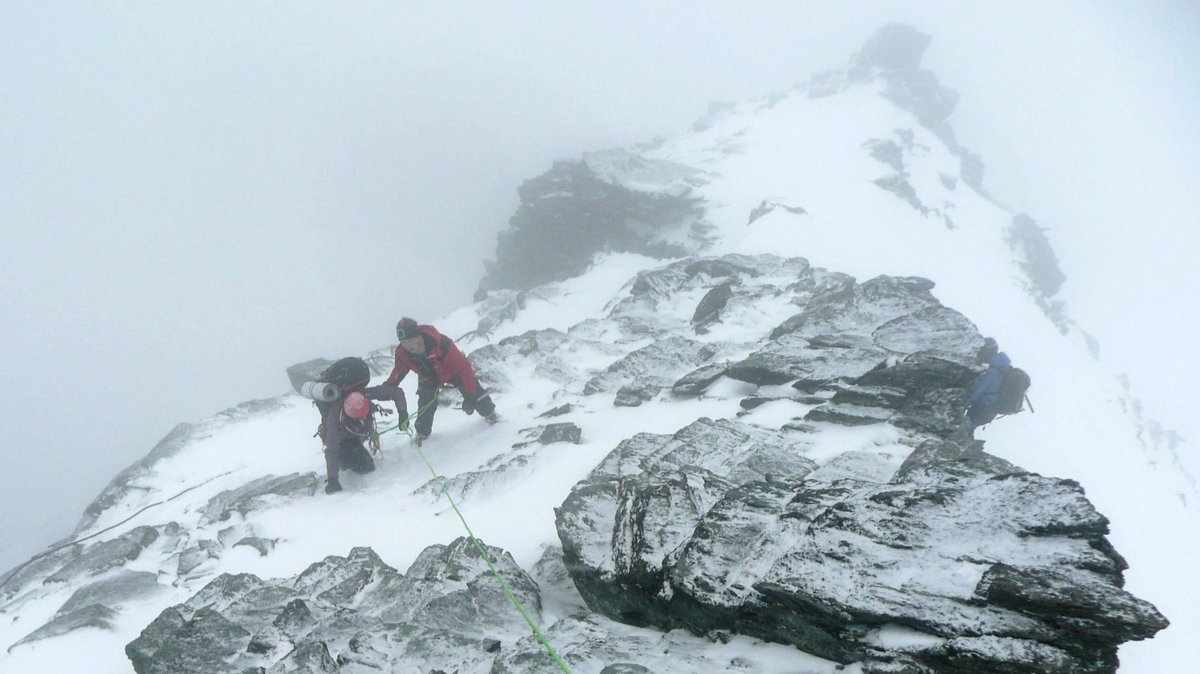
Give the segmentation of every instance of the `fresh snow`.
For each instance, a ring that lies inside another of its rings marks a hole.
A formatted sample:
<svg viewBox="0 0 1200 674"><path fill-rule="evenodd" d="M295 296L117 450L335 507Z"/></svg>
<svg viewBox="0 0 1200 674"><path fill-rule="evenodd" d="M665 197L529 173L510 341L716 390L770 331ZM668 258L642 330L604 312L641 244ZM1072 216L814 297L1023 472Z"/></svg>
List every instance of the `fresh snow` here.
<svg viewBox="0 0 1200 674"><path fill-rule="evenodd" d="M1112 373L1088 354L1080 333L1061 334L1031 301L1003 235L1013 215L957 180L952 188L940 176L959 176L958 159L910 114L881 99L877 85L861 85L834 96L811 99L801 90L771 105L746 103L717 114L708 129L666 141L643 156L654 164L630 164L621 153L588 155L616 182L662 191L685 180L703 200L715 240L702 254L747 253L806 257L813 265L866 280L880 274L924 276L936 282L934 293L945 305L964 313L1034 378L1030 397L1038 411L1000 420L978 432L989 452L1040 474L1076 479L1112 525L1111 541L1130 564L1126 589L1156 605L1174 624L1152 640L1121 647L1122 673L1179 672L1188 668L1200 628L1200 588L1191 569L1200 552L1196 488L1173 458L1141 444L1122 404L1124 393ZM309 402L289 393L275 411L224 425L153 466L129 494L80 535L101 530L160 500L201 484L184 497L159 506L101 536L107 541L140 525L179 522L195 540L252 531L279 543L267 557L245 546L231 549L180 579L161 539L125 568L158 573L164 592L123 606L112 631L86 629L0 653L0 672L88 671L103 674L133 671L122 649L165 607L182 602L219 573L251 573L264 577L290 577L326 555L345 555L353 546L370 546L390 565L404 570L427 545L447 542L464 533L448 503L429 485L431 476L405 435L386 434L378 470L364 477L345 472L341 494L278 500L245 521L202 523L201 508L215 494L267 475L324 470L319 441L312 437L318 418ZM515 361L501 373L513 386L494 397L504 421L493 427L450 408L438 411L434 436L422 447L438 470L449 478L484 470L496 459L511 467L455 494L474 531L488 544L508 549L523 568L532 569L548 546L557 544L553 508L620 441L640 432L671 434L699 417L733 418L745 395L791 396L789 386L767 391L724 378L697 400L676 400L664 395L639 407L613 407L611 394L554 396L559 387ZM638 271L665 264L636 254L600 255L586 275L527 292L523 309L488 335L474 334L461 341L466 351L535 329L568 330L582 321L604 316ZM907 455L894 428L882 425L849 428L827 425L803 451L833 480L852 468L855 452L884 457L893 471ZM79 583L42 587L35 584L0 613L0 646L6 648L49 620ZM737 637L720 651L755 672L833 672L832 664L785 647ZM902 141L898 130L912 137L903 155L909 182L929 212L928 216L872 182L895 172L864 148L871 139ZM793 313L787 304L768 302L723 318L702 341L738 341L760 335ZM600 324L585 331L600 347L579 350L570 366L595 373L638 344L603 346L615 337ZM583 428L583 442L517 450L524 427L571 421ZM749 423L777 429L806 411L795 403L766 403L741 418ZM467 306L433 323L456 338L476 329L476 306ZM881 644L921 645L936 637L889 625L875 635ZM577 608L577 600L547 594L547 624ZM664 308L660 319L687 322L699 295ZM749 213L765 200L805 209L802 215L778 208L748 225ZM969 589L977 576L915 578ZM577 407L565 416L537 420L537 415L568 400ZM714 647L706 640L676 635L697 649ZM405 383L415 402L415 381Z"/></svg>

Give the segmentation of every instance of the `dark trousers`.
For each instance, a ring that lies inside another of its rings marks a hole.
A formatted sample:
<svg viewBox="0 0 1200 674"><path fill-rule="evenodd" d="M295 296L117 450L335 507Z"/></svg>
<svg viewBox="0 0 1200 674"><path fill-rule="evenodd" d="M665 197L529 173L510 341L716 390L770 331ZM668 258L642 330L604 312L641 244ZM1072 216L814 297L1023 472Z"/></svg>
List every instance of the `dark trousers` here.
<svg viewBox="0 0 1200 674"><path fill-rule="evenodd" d="M418 401L418 413L414 426L415 431L420 435L427 436L431 435L433 419L437 408L437 392L440 386L436 381L421 379L417 387ZM495 413L495 405L486 389L480 386L473 392L464 391L461 380L457 378L448 383L458 389L464 397L463 410L469 414L477 410L480 415L485 417Z"/></svg>
<svg viewBox="0 0 1200 674"><path fill-rule="evenodd" d="M978 403L971 406L968 411L968 417L973 427L976 427L988 424L997 416L994 406L978 404Z"/></svg>
<svg viewBox="0 0 1200 674"><path fill-rule="evenodd" d="M360 440L352 438L344 438L336 454L328 447L326 451L327 475L332 479L336 479L341 466L356 473L363 474L374 471L376 467L374 459Z"/></svg>

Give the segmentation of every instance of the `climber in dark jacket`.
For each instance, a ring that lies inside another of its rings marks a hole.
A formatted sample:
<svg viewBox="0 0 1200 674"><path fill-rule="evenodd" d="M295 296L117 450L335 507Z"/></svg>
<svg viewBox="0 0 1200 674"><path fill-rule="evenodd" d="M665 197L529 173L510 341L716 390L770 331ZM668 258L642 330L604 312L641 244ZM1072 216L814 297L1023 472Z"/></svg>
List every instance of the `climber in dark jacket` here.
<svg viewBox="0 0 1200 674"><path fill-rule="evenodd" d="M378 437L375 424L375 413L386 414L391 412L369 402L373 400L390 401L395 405L400 424L406 423L408 416L405 394L398 386L385 383L368 388L370 372L364 361L351 357L336 362L322 375L322 379L338 385L339 397L333 402L315 401L323 419L318 431L323 443L327 472L326 493L334 493L342 490L338 475L342 466L360 474L372 472L376 466L367 445L374 451L378 451Z"/></svg>
<svg viewBox="0 0 1200 674"><path fill-rule="evenodd" d="M395 352L395 365L384 384L396 385L412 370L418 375L418 412L414 427L417 442L422 441L431 434L433 419L437 406L437 391L442 384L449 384L458 389L463 397L463 411L470 414L477 410L482 417L490 423L496 423L498 419L490 394L478 382L468 359L449 337L443 335L430 325L418 325L413 318L401 318L396 328L399 344Z"/></svg>
<svg viewBox="0 0 1200 674"><path fill-rule="evenodd" d="M1003 377L1003 368L1011 367L1011 360L1005 353L999 352L997 342L989 336L979 351L977 359L988 364L988 369L975 384L970 400L970 407L968 411L969 431L976 427L987 424L997 416L996 405L1000 394Z"/></svg>

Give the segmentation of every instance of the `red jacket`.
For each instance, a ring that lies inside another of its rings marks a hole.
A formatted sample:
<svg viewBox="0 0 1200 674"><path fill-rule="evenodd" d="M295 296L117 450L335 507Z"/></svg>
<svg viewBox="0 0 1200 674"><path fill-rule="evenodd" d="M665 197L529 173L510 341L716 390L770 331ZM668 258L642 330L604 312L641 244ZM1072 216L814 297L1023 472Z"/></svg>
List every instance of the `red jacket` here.
<svg viewBox="0 0 1200 674"><path fill-rule="evenodd" d="M451 339L441 334L432 325L419 325L418 330L422 336L426 351L423 355L410 354L399 345L395 352L395 364L385 383L396 385L411 371L415 371L421 381L434 381L440 384L450 383L467 393L476 393L479 387L468 359L454 343Z"/></svg>

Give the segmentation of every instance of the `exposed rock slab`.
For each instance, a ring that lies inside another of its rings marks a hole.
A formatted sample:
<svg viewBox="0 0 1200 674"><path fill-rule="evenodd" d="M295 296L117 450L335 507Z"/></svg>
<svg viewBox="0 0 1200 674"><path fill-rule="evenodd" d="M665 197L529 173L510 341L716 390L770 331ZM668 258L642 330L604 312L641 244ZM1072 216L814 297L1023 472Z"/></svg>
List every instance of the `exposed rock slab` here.
<svg viewBox="0 0 1200 674"><path fill-rule="evenodd" d="M291 579L267 582L251 575L221 575L183 604L166 609L125 650L138 674L231 673L250 671L293 672L445 671L488 672L499 643L514 643L528 628L490 572L478 550L465 538L449 544L428 547L404 574L382 562L369 548L356 548L346 557L330 556ZM536 621L542 609L537 586L505 551L487 547L493 563Z"/></svg>
<svg viewBox="0 0 1200 674"><path fill-rule="evenodd" d="M975 444L928 441L904 463L884 457L843 455L837 471L799 469L772 479L734 479L711 470L742 455L747 447L723 440L734 428L687 433L689 439L639 435L621 444L572 492L556 515L567 567L589 607L624 622L705 632L726 630L790 644L816 655L842 662L867 661L875 671L901 660L932 671L1112 671L1117 646L1125 640L1148 638L1167 624L1153 607L1121 590L1124 562L1106 541L1107 525L1074 482L1034 475L982 453ZM925 647L896 651L881 647L870 635L887 624L903 625L930 639ZM678 460L703 454L708 470ZM673 441L689 447L683 454L658 448Z"/></svg>

